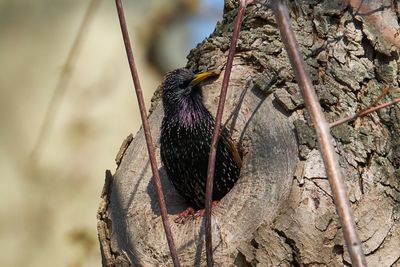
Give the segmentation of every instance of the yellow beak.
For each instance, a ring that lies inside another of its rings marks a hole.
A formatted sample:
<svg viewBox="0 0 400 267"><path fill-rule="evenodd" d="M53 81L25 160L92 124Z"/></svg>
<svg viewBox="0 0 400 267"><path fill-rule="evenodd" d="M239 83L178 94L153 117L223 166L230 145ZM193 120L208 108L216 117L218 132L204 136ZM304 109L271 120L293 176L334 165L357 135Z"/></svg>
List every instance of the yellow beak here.
<svg viewBox="0 0 400 267"><path fill-rule="evenodd" d="M194 79L191 81L190 85L195 85L208 78L209 77L217 76L220 74L217 72L211 71L207 71L195 75Z"/></svg>

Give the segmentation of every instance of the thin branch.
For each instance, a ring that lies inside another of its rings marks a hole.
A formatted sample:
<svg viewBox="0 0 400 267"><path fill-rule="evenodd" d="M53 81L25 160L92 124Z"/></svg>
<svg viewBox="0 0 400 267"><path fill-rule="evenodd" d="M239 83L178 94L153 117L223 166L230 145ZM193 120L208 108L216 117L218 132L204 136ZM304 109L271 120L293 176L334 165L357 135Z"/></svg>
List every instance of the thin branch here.
<svg viewBox="0 0 400 267"><path fill-rule="evenodd" d="M149 125L142 91L139 79L131 46L123 8L121 0L115 0L117 10L119 19L124 42L132 77L138 102L147 146L153 176L153 180L155 187L158 201L160 208L162 220L168 244L174 266L176 267L180 266L178 257L168 218L166 206L159 175L154 147Z"/></svg>
<svg viewBox="0 0 400 267"><path fill-rule="evenodd" d="M325 164L326 171L333 195L335 204L337 209L340 221L342 225L344 237L351 259L353 266L366 266L366 261L356 229L349 202L347 195L346 188L339 164L338 159L331 141L332 137L330 131L329 126L325 118L317 96L309 75L305 69L305 64L291 26L287 8L283 1L277 0L272 2L272 6L284 44L286 48L291 64L293 68L307 108L310 114L317 136L321 153Z"/></svg>
<svg viewBox="0 0 400 267"><path fill-rule="evenodd" d="M381 100L386 96L388 95L390 91L390 87L386 85L385 85L382 90L379 96L374 100L370 106L361 111L357 112L359 113L369 108L370 107L376 106L379 102Z"/></svg>
<svg viewBox="0 0 400 267"><path fill-rule="evenodd" d="M358 111L356 114L340 119L336 122L330 123L330 128L332 128L339 125L356 119L359 117L363 117L376 110L375 108L378 104L380 100L384 98L389 92L391 88L390 87L385 85L382 90L380 94L370 105L363 109ZM379 108L383 108L387 106L388 105L395 104L396 100L394 100L395 102L391 101L390 104L383 104L383 106L379 106Z"/></svg>
<svg viewBox="0 0 400 267"><path fill-rule="evenodd" d="M75 62L79 55L80 50L83 39L88 29L99 4L101 0L91 0L88 7L72 45L70 49L60 74L49 105L46 111L44 120L39 131L39 133L33 148L31 152L30 159L33 161L35 161L40 153L44 141L47 140L47 136L50 129L52 128L59 104L67 88L74 69Z"/></svg>
<svg viewBox="0 0 400 267"><path fill-rule="evenodd" d="M400 98L398 98L391 101L378 105L374 106L357 113L344 118L338 120L329 124L329 127L332 128L337 126L354 120L360 117L363 117L371 113L383 108L393 105L397 103L400 103Z"/></svg>
<svg viewBox="0 0 400 267"><path fill-rule="evenodd" d="M215 169L215 164L217 145L221 130L221 124L224 106L226 98L227 92L235 51L243 18L247 4L253 1L240 0L239 5L239 9L234 23L234 27L228 55L228 57L225 71L221 88L220 97L216 117L215 126L212 139L208 163L207 181L206 185L205 218L206 246L207 267L213 267L212 235L211 232L211 218L212 200L213 184Z"/></svg>

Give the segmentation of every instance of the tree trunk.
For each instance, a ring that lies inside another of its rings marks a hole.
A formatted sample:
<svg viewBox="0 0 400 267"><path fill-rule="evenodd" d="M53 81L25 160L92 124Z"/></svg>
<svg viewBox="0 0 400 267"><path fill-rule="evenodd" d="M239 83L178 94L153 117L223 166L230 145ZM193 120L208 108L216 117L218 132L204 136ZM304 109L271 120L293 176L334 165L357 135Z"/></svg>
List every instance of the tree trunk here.
<svg viewBox="0 0 400 267"><path fill-rule="evenodd" d="M224 121L238 104L241 108L228 123L234 139L244 155L244 163L239 181L213 211L213 243L216 266L341 266L350 264L325 171L312 128L269 5L257 3L248 7L242 27L230 83ZM292 23L326 116L330 122L355 112L374 102L386 84L396 88L399 80L399 53L381 36L374 24L351 8L336 1L304 0L290 6ZM352 123L341 125L333 129L334 140L340 160L359 233L369 266L400 266L400 106L392 106ZM155 195L143 132L141 129L135 137L126 139L117 158L117 169L114 175L108 172L98 215L98 229L104 266L172 266ZM218 23L214 33L190 52L188 66L198 70L213 68L225 62L238 1L226 0L223 22ZM182 225L172 223L172 229L182 266L205 266L205 249L203 219L199 218ZM399 29L400 11L396 1L365 1L380 18L392 28ZM160 169L170 221L187 206L170 184L162 167ZM153 110L150 116L150 124L159 155L158 142L163 111L161 101L155 96ZM207 107L215 114L222 76L203 87ZM239 97L250 80L250 87L239 104ZM384 100L400 95L397 88Z"/></svg>

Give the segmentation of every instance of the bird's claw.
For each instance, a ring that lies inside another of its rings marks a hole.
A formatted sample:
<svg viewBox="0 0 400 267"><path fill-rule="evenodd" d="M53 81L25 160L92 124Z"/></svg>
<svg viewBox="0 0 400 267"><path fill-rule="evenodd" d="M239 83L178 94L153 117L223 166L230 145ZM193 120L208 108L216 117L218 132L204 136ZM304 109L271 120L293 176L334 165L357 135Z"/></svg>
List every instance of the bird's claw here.
<svg viewBox="0 0 400 267"><path fill-rule="evenodd" d="M179 214L174 220L175 223L180 224L184 224L190 216L191 217L196 218L203 217L205 214L205 210L204 208L196 211L191 207L188 207L188 208L180 213ZM219 202L220 201L212 201L212 208L215 208Z"/></svg>
<svg viewBox="0 0 400 267"><path fill-rule="evenodd" d="M202 217L205 215L205 208L204 208L202 209L201 209L197 211L196 212L194 215L195 218ZM219 202L220 201L212 201L212 205L211 203L212 209L216 207Z"/></svg>
<svg viewBox="0 0 400 267"><path fill-rule="evenodd" d="M195 210L191 207L188 207L188 208L180 213L179 214L174 220L174 222L180 224L184 224L187 218L192 215L195 214Z"/></svg>

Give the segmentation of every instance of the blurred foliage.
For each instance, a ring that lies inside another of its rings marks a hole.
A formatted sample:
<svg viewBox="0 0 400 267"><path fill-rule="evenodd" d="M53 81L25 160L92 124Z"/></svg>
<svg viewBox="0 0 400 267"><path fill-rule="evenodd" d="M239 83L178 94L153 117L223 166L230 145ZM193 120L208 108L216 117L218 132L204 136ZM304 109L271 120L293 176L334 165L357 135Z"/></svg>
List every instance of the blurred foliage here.
<svg viewBox="0 0 400 267"><path fill-rule="evenodd" d="M0 167L2 171L0 185L3 190L0 208L0 266L101 266L100 254L97 242L96 215L105 169L115 170L114 158L121 142L130 132L135 133L140 126L139 116L113 0L101 2L81 43L76 59L68 69L71 75L63 95L53 111L54 122L49 128L34 162L30 157L66 59L90 1L66 0L1 0L0 5L0 59L2 63L0 67ZM190 48L211 32L222 10L223 1L178 0L174 1L151 0L147 1L125 1L125 7L146 102L150 100L165 71L185 64L185 58ZM171 24L165 24L162 31L175 31L175 34L163 34L163 38L157 37L156 18L168 9ZM149 54L154 52L160 56L167 53L177 61L162 60L169 63L161 66L155 62L148 62ZM151 51L149 41L156 39L162 52ZM219 8L205 19L200 19L201 14L211 14L203 8ZM168 38L176 39L172 43ZM180 25L186 26L175 30Z"/></svg>

